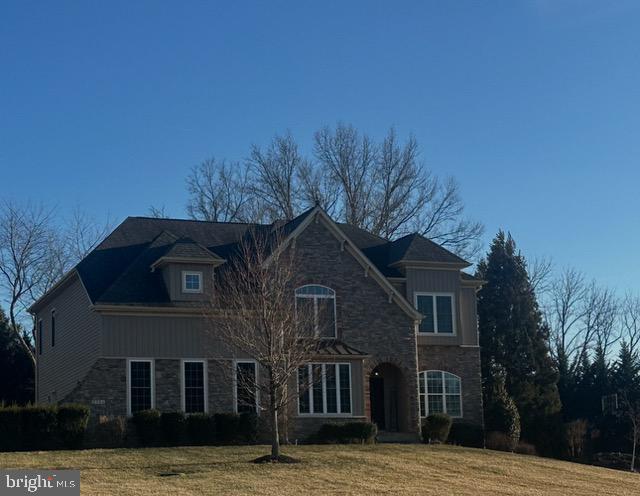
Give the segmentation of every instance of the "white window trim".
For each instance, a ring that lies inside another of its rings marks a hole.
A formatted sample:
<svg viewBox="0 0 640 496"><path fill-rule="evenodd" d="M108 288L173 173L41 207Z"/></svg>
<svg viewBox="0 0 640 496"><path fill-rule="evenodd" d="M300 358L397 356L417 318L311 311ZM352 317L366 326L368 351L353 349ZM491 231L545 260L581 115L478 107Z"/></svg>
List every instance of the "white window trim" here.
<svg viewBox="0 0 640 496"><path fill-rule="evenodd" d="M186 363L203 363L203 377L204 399L204 413L208 413L208 364L206 359L181 359L181 405L182 411L186 413L186 385L185 376L186 378L185 367Z"/></svg>
<svg viewBox="0 0 640 496"><path fill-rule="evenodd" d="M449 292L414 292L414 306L417 311L418 309L418 296L432 296L432 300L434 324L434 332L429 332L421 331L418 325L418 333L421 335L435 335L453 337L457 336L457 321L456 302L455 293ZM451 296L452 326L453 333L439 332L438 328L437 307L436 296Z"/></svg>
<svg viewBox="0 0 640 496"><path fill-rule="evenodd" d="M327 286L316 284L306 284L295 289L294 293L295 303L295 308L297 313L297 299L299 298L314 299L314 337L320 339L337 339L337 311L335 290ZM334 320L333 324L334 332L333 336L319 336L320 331L318 319L318 299L332 299L334 308ZM330 291L331 295L309 294L298 294L298 290L309 286L321 287Z"/></svg>
<svg viewBox="0 0 640 496"><path fill-rule="evenodd" d="M151 388L151 404L150 408L153 409L155 408L155 360L147 358L127 358L126 384L127 390L127 415L132 417L131 404L131 362L147 362L151 364L150 368Z"/></svg>
<svg viewBox="0 0 640 496"><path fill-rule="evenodd" d="M457 375L447 371L441 370L430 370L425 370L418 373L418 381L423 380L424 390L424 409L425 415L420 418L425 418L429 415L428 402L428 397L427 372L439 372L441 376L443 392L441 395L443 400L443 407L444 413L455 419L463 418L464 414L463 409L463 398L462 379ZM444 376L445 372L457 378L460 384L460 415L450 415L447 411L446 396L447 396ZM438 394L432 393L432 397ZM422 401L419 394L419 400Z"/></svg>
<svg viewBox="0 0 640 496"><path fill-rule="evenodd" d="M203 283L204 285L203 272L201 271L181 271L182 289L182 293L189 293L198 294L203 292ZM199 289L190 289L186 287L186 277L193 275L198 276L199 280Z"/></svg>
<svg viewBox="0 0 640 496"><path fill-rule="evenodd" d="M256 387L255 394L255 400L256 414L260 414L260 409L259 388L256 386L259 382L259 368L256 360L252 359L233 359L233 405L234 413L238 414L238 408L237 387L238 383L237 378L237 370L238 364L245 363L250 363L254 365Z"/></svg>
<svg viewBox="0 0 640 496"><path fill-rule="evenodd" d="M300 412L300 389L299 378L296 373L297 405L297 412L299 417L354 417L353 408L352 366L350 362L312 362L305 365L307 367L309 382L307 390L309 393L309 412ZM330 413L313 413L313 378L312 365L322 365L322 379L323 408L326 412L326 365L332 365L336 367L336 382L337 410L340 412ZM348 378L349 376L350 404L349 413L340 413L341 407L341 401L340 394L341 384L339 374L339 365L347 365L349 369Z"/></svg>

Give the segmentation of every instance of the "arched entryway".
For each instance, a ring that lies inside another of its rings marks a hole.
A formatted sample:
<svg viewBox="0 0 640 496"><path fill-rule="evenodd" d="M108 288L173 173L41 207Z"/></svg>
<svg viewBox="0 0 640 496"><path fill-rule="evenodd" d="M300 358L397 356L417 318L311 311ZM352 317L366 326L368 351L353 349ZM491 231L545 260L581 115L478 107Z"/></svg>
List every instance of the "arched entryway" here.
<svg viewBox="0 0 640 496"><path fill-rule="evenodd" d="M401 370L395 365L388 363L382 363L373 369L369 378L370 412L371 421L377 425L380 431L401 432L407 430L407 398L405 381Z"/></svg>

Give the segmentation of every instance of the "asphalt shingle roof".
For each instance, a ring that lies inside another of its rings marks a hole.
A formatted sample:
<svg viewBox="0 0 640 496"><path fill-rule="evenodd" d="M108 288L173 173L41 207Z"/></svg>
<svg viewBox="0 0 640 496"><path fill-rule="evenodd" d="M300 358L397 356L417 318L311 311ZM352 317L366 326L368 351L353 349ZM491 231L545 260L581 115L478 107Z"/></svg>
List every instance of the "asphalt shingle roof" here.
<svg viewBox="0 0 640 496"><path fill-rule="evenodd" d="M161 257L228 259L237 251L241 241L256 231L272 235L274 240L282 239L295 230L314 209L310 209L287 223L280 222L268 225L138 217L128 217L95 249L76 266L92 302L119 304L171 305L160 271L151 271L150 266ZM339 229L358 247L386 277L402 277L401 273L389 264L402 260L414 260L465 264L466 262L438 245L419 235L406 236L395 241L388 241L356 227L345 224L338 224Z"/></svg>

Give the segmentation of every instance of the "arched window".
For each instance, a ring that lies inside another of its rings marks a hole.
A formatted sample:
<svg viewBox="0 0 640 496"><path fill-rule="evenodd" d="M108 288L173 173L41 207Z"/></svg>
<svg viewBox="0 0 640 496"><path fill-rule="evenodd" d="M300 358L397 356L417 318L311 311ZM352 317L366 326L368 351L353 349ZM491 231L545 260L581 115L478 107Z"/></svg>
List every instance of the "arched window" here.
<svg viewBox="0 0 640 496"><path fill-rule="evenodd" d="M306 285L295 289L296 304L296 308L303 320L309 319L309 334L321 338L336 338L337 334L336 327L336 318L335 291L327 287L319 285Z"/></svg>
<svg viewBox="0 0 640 496"><path fill-rule="evenodd" d="M449 372L438 370L423 371L419 373L420 409L421 416L424 417L434 413L445 413L451 417L462 417L461 384L461 378Z"/></svg>

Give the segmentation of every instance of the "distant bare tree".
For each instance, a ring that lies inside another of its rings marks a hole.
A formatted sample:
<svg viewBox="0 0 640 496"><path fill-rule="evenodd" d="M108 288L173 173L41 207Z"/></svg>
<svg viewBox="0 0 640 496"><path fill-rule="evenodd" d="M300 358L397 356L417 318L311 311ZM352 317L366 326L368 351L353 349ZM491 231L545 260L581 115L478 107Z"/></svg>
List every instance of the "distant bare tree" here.
<svg viewBox="0 0 640 496"><path fill-rule="evenodd" d="M473 258L480 250L480 239L484 231L482 224L464 218L464 205L461 199L457 182L452 178L443 181L433 176L419 160L419 148L415 138L411 137L403 144L399 143L394 128L390 129L380 145L376 146L368 136L361 134L351 126L340 124L334 129L324 128L316 134L314 151L319 167L326 169L338 188L337 214L340 219L386 238L393 239L414 231L424 235L464 257Z"/></svg>
<svg viewBox="0 0 640 496"><path fill-rule="evenodd" d="M584 320L583 323L585 336L592 337L595 346L601 350L604 356L607 356L612 346L622 338L617 325L618 309L618 303L615 295L612 290L599 286L593 281L587 288L586 296L583 305Z"/></svg>
<svg viewBox="0 0 640 496"><path fill-rule="evenodd" d="M49 243L51 239L50 226L52 211L41 206L29 205L21 206L15 203L5 202L0 207L0 286L5 296L11 328L35 365L35 355L31 343L33 339L33 331L30 337L20 331L20 317L26 306L26 301L31 298L32 291L40 285L48 272L46 265L50 262L50 250Z"/></svg>
<svg viewBox="0 0 640 496"><path fill-rule="evenodd" d="M109 229L108 222L100 226L78 208L73 211L69 220L63 225L54 225L54 210L32 204L20 205L16 203L6 202L0 206L0 290L7 304L10 324L12 329L31 358L35 362L32 345L35 341L35 323L24 318L30 305L48 291L67 271L96 246Z"/></svg>
<svg viewBox="0 0 640 496"><path fill-rule="evenodd" d="M621 304L621 322L625 340L629 346L631 354L634 354L640 350L640 296L627 293L624 298Z"/></svg>
<svg viewBox="0 0 640 496"><path fill-rule="evenodd" d="M553 270L553 263L551 259L546 257L535 257L528 263L528 272L530 281L533 289L537 295L542 296L547 295L551 288L552 284L551 277Z"/></svg>
<svg viewBox="0 0 640 496"><path fill-rule="evenodd" d="M342 217L346 223L363 228L367 228L373 207L371 202L374 189L373 174L377 159L375 145L368 136L360 134L353 126L338 124L334 131L327 126L315 134L315 156L320 166L326 170L334 181L340 185L343 207Z"/></svg>
<svg viewBox="0 0 640 496"><path fill-rule="evenodd" d="M411 135L403 144L397 137L395 130L391 129L379 144L350 125L338 124L335 128L325 127L314 134L313 161L303 157L292 134L276 135L265 149L254 145L244 165L209 160L192 169L187 179L189 198L187 211L192 218L217 221L269 222L292 219L303 210L318 204L333 217L388 239L394 239L412 232L418 232L462 256L471 259L477 255L484 230L483 225L466 217L458 183L452 178L442 180L432 174L421 161L417 140Z"/></svg>
<svg viewBox="0 0 640 496"><path fill-rule="evenodd" d="M270 217L274 220L278 219L291 220L300 210L300 189L299 180L300 172L306 165L306 161L299 153L297 144L289 132L282 136L275 135L270 144L264 151L256 145L253 146L248 160L252 173L252 190L270 212Z"/></svg>
<svg viewBox="0 0 640 496"><path fill-rule="evenodd" d="M249 166L238 163L212 158L204 161L200 165L193 167L187 178L187 188L190 196L187 206L187 211L190 216L195 219L220 222L253 222L257 211L251 196Z"/></svg>
<svg viewBox="0 0 640 496"><path fill-rule="evenodd" d="M565 368L568 373L572 374L590 348L593 338L580 324L585 315L584 303L587 291L584 275L572 268L566 268L551 285L549 309L546 318L550 327L551 353L561 369Z"/></svg>
<svg viewBox="0 0 640 496"><path fill-rule="evenodd" d="M165 205L157 206L151 205L148 210L149 216L153 218L168 218L169 216L167 213Z"/></svg>
<svg viewBox="0 0 640 496"><path fill-rule="evenodd" d="M271 460L278 461L281 455L280 446L279 419L285 414L287 405L298 397L288 393L288 388L297 378L299 368L310 360L317 348L317 340L305 337L305 333L314 317L295 307L294 290L296 283L296 258L294 248L280 250L281 240L276 232L264 235L256 231L242 242L237 256L231 257L221 272L221 290L216 292L216 296L206 316L215 332L214 337L220 339L234 355L253 359L259 366L260 374L242 376L238 378L241 387L258 392L267 401L260 407L269 411L271 435ZM220 311L225 315L221 319Z"/></svg>

